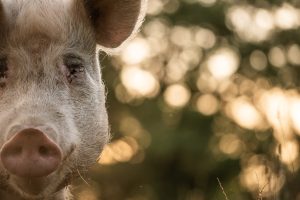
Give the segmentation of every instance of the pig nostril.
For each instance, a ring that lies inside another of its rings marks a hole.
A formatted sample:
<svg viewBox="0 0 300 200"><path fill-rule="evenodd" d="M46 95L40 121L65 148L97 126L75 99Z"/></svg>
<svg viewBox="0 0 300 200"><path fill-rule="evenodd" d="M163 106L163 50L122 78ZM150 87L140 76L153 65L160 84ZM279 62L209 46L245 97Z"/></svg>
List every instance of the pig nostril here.
<svg viewBox="0 0 300 200"><path fill-rule="evenodd" d="M49 154L49 150L44 146L41 146L40 145L39 150L40 155L47 156Z"/></svg>

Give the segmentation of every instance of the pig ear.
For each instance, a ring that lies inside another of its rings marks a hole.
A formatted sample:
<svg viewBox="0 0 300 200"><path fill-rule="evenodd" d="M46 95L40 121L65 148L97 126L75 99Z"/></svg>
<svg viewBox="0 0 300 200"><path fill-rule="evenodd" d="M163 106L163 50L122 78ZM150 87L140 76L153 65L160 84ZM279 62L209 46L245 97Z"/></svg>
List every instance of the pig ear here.
<svg viewBox="0 0 300 200"><path fill-rule="evenodd" d="M99 45L103 46L107 48L115 48L119 46L133 34L138 30L142 22L145 15L146 0L86 0L86 6L90 17L94 26L96 34L96 39Z"/></svg>

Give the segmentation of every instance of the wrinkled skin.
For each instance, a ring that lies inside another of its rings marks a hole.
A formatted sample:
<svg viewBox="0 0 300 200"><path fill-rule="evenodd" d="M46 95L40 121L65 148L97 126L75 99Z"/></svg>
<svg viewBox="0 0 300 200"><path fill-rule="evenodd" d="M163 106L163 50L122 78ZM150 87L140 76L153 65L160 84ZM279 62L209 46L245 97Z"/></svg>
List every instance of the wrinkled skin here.
<svg viewBox="0 0 300 200"><path fill-rule="evenodd" d="M65 188L80 172L88 169L96 161L109 138L107 114L105 106L105 88L101 80L101 74L96 47L97 43L106 49L118 47L138 29L144 14L142 9L146 1L130 0L126 1L112 0L85 1L81 0L1 0L0 21L1 26L0 35L0 148L17 133L27 128L37 128L46 135L60 147L62 154L62 161L56 170L47 176L39 177L19 177L10 173L0 161L0 200L46 199L61 200L70 198L65 192Z"/></svg>

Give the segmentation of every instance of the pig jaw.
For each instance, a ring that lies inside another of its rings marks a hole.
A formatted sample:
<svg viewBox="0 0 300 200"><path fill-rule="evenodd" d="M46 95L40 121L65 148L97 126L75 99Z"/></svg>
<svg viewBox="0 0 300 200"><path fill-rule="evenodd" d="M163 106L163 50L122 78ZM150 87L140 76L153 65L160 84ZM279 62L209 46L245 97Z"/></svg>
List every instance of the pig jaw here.
<svg viewBox="0 0 300 200"><path fill-rule="evenodd" d="M82 140L76 143L75 141L71 142L59 137L53 137L60 146L64 146L63 151L63 158L62 162L57 170L46 177L36 178L21 178L7 172L4 167L0 165L0 171L1 175L0 180L0 186L3 190L0 195L0 199L5 199L4 197L16 193L25 199L64 199L64 188L70 183L71 179L78 177L80 172L82 174L87 170L89 166L96 162L101 150L108 139L107 124L106 115L104 111L104 116L100 116L98 121L93 124L99 125L99 127L89 123L91 129L98 130L101 131L94 131L94 135L90 135L90 133L85 131L81 132L86 136L82 136ZM82 128L79 122L77 121L79 128ZM9 197L7 199L18 199ZM66 137L72 138L70 135ZM96 141L95 137L100 141ZM93 138L93 142L89 140ZM8 193L4 195L5 191Z"/></svg>
<svg viewBox="0 0 300 200"><path fill-rule="evenodd" d="M66 188L64 191L60 191L50 197L46 198L28 198L33 200L35 199L50 200L71 200L71 199L67 197L70 197L69 191ZM19 195L13 193L15 192L12 191L4 190L0 190L0 194L1 200L25 200L24 198L19 196Z"/></svg>

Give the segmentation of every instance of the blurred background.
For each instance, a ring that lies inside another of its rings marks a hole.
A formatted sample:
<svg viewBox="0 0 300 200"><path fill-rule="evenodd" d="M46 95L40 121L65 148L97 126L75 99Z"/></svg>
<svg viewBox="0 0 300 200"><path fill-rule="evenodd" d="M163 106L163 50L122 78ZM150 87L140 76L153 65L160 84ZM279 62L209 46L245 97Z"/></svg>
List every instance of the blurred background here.
<svg viewBox="0 0 300 200"><path fill-rule="evenodd" d="M93 167L85 181L77 188L79 200L300 200L300 179L299 170L300 164L299 147L300 125L300 95L298 90L300 69L300 1L262 0L150 0L146 20L140 34L120 52L119 56L109 57L102 52L101 56L103 75L108 93L108 109L111 127L112 141L105 148L98 165Z"/></svg>

